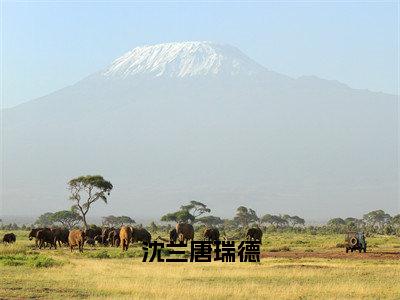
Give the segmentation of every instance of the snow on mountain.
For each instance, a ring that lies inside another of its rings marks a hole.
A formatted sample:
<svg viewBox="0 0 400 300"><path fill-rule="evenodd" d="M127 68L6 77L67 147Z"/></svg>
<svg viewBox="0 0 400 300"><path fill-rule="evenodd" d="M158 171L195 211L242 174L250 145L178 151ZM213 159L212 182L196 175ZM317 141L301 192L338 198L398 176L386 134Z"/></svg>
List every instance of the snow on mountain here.
<svg viewBox="0 0 400 300"><path fill-rule="evenodd" d="M210 42L177 42L175 43L167 43L141 47L137 47L118 58L107 68L102 73L104 77L111 77L124 78L138 74L149 74L154 76L181 77L185 77L201 75L238 75L236 74L249 75L256 74L267 70L249 58L234 46L217 44Z"/></svg>

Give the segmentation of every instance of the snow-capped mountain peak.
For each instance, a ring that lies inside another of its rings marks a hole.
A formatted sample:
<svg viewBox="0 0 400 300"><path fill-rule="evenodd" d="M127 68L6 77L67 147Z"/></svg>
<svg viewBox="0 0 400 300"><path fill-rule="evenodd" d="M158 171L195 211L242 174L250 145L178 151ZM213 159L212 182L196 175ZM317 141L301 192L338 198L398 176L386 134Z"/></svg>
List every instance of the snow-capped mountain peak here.
<svg viewBox="0 0 400 300"><path fill-rule="evenodd" d="M249 58L236 48L229 45L223 45L210 42L178 42L176 43L168 43L139 47L135 48L118 58L107 68L102 72L102 76L109 77L126 78L135 75L146 74L156 76L181 77L187 77L201 75L249 75L256 74L265 70L264 68Z"/></svg>

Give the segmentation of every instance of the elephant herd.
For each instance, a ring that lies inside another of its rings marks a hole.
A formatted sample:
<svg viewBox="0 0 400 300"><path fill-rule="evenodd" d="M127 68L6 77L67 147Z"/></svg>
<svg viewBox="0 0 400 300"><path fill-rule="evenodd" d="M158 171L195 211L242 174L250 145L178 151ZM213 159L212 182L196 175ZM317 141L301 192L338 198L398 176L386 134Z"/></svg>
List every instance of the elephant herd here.
<svg viewBox="0 0 400 300"><path fill-rule="evenodd" d="M59 248L62 245L69 245L71 253L76 246L81 253L85 243L92 246L96 244L107 246L121 247L123 251L127 250L130 243L142 242L148 244L151 240L151 234L144 228L138 228L123 225L119 228L107 227L102 228L97 226L93 226L85 230L75 229L71 231L65 228L35 228L31 230L28 236L29 240L35 239L35 246L40 249L47 246L56 249L58 244ZM194 239L194 228L191 224L185 223L177 223L175 227L169 233L169 239L170 243L183 242L187 242ZM203 233L203 240L214 242L220 240L220 234L218 228L206 228ZM251 228L247 230L246 237L247 240L257 240L261 242L262 238L262 231L258 228ZM16 236L12 233L6 233L3 238L3 243L12 243L16 241Z"/></svg>
<svg viewBox="0 0 400 300"><path fill-rule="evenodd" d="M58 244L60 248L62 244L70 246L71 252L76 246L81 253L83 250L83 246L86 238L85 231L79 229L71 230L71 231L65 228L32 228L28 236L29 240L35 239L35 244L37 248L41 249L46 246L56 249Z"/></svg>
<svg viewBox="0 0 400 300"><path fill-rule="evenodd" d="M131 226L123 226L120 228L111 228L107 227L103 228L92 228L87 230L87 237L88 244L93 244L97 243L105 246L113 246L118 247L122 244L122 247L127 249L129 243L142 242L151 242L151 234L144 228L135 228Z"/></svg>
<svg viewBox="0 0 400 300"><path fill-rule="evenodd" d="M102 228L94 226L85 230L75 229L71 231L65 228L35 228L31 230L28 236L29 240L35 239L35 246L40 249L47 246L51 249L52 248L57 249L57 243L60 248L63 245L68 245L72 251L76 246L80 252L82 252L84 243L93 246L97 243L101 245L119 247L122 240L123 249L127 249L129 243L132 242L132 243L140 241L145 242L150 242L151 238L151 234L144 228L135 228L128 226L123 226L120 228Z"/></svg>

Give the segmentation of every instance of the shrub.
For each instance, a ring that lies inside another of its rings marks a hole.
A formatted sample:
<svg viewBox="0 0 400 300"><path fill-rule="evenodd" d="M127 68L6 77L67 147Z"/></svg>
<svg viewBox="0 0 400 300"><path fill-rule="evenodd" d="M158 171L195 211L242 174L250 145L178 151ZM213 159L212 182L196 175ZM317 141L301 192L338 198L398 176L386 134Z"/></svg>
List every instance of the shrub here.
<svg viewBox="0 0 400 300"><path fill-rule="evenodd" d="M91 258L103 259L107 259L111 258L111 257L107 250L101 250L103 251L92 253L91 252L88 256Z"/></svg>
<svg viewBox="0 0 400 300"><path fill-rule="evenodd" d="M4 266L25 266L39 268L45 268L62 265L61 264L61 262L55 260L49 257L42 255L30 255L20 254L16 254L14 255L4 255L0 256L0 264Z"/></svg>
<svg viewBox="0 0 400 300"><path fill-rule="evenodd" d="M41 255L37 255L39 256L32 256L28 258L26 265L38 268L47 268L61 265L61 263L60 262L55 260L52 258Z"/></svg>

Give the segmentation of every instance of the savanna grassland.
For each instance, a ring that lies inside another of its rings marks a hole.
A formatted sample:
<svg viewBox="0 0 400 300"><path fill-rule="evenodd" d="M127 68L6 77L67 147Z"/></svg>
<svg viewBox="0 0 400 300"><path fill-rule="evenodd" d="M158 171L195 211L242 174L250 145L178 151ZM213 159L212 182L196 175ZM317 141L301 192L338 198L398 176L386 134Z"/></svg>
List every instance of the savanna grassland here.
<svg viewBox="0 0 400 300"><path fill-rule="evenodd" d="M224 263L220 262L206 263L142 263L142 250L140 245L131 246L127 252L122 253L121 249L100 246L92 247L85 245L85 253L71 252L65 247L54 250L35 250L34 242L27 239L28 231L17 231L17 242L12 245L0 245L0 298L133 298L181 298L215 299L238 298L251 299L272 298L276 299L355 298L375 298L400 299L400 238L393 236L376 236L368 238L369 249L366 254L357 252L346 254L339 244L343 242L343 235L314 235L290 233L281 233L267 234L263 239L261 263Z"/></svg>

